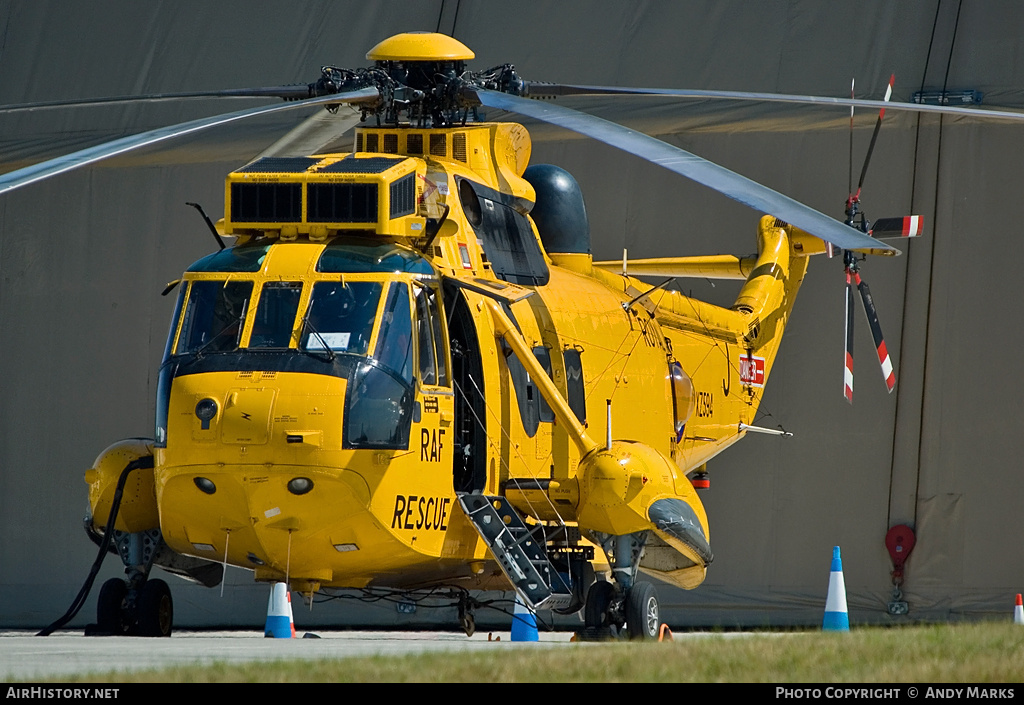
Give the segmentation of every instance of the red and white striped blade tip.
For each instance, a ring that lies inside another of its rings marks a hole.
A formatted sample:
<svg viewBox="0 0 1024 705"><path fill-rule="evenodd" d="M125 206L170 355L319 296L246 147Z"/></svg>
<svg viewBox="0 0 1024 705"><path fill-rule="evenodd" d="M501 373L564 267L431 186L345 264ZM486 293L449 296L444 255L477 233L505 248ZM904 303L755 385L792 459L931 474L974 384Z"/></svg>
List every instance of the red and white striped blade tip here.
<svg viewBox="0 0 1024 705"><path fill-rule="evenodd" d="M878 348L878 355L889 394L894 390L896 380L893 365L884 341L882 341Z"/></svg>
<svg viewBox="0 0 1024 705"><path fill-rule="evenodd" d="M896 238L908 238L920 236L923 232L923 217L918 215L912 215L899 218L888 218L877 221L869 234L879 239Z"/></svg>

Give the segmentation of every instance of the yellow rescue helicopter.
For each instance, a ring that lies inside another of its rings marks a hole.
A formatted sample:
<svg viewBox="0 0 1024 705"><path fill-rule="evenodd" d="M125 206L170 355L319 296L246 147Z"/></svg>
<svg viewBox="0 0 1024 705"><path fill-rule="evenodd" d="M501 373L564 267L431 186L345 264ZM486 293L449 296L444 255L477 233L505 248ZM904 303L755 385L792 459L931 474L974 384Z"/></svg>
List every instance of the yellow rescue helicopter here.
<svg viewBox="0 0 1024 705"><path fill-rule="evenodd" d="M845 224L703 159L629 129L538 99L573 94L648 94L886 106L884 101L530 83L508 65L470 73L471 50L450 36L407 32L382 41L367 54L374 66L355 70L326 67L315 84L248 91L291 101L155 130L0 176L0 193L121 152L254 115L315 105L329 108L314 121L334 137L357 121L352 153L323 152L306 127L226 178L224 220L209 222L223 248L194 263L166 292L178 296L159 375L155 437L115 442L88 469L90 537L125 563L126 579L111 578L99 591L96 629L104 633L167 636L173 628L173 604L167 582L149 576L154 566L213 587L227 564L251 570L258 582L286 582L299 593L380 587L401 592L446 585L457 595L462 627L473 632L473 590L513 590L531 609L584 614L584 636L656 639L661 622L657 591L645 574L689 590L702 584L712 557L708 519L697 493L711 459L750 432L781 433L753 423L811 255L844 251L850 304L862 254L897 254L872 235L917 235L920 222L901 219L867 226L852 195ZM757 227L757 253L594 263L581 191L567 171L530 163L531 137L522 125L480 121L480 107L515 112L599 139L697 181L765 213ZM724 278L744 281L734 305L724 309L640 280L638 276ZM878 324L866 287L861 289L874 333ZM898 104L905 109L956 111L950 106Z"/></svg>

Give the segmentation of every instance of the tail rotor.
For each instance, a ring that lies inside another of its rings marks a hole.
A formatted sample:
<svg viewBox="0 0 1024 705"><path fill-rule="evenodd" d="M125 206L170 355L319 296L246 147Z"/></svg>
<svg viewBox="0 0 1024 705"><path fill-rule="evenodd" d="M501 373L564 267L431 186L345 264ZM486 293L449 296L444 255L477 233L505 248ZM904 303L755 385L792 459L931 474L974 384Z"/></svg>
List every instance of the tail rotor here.
<svg viewBox="0 0 1024 705"><path fill-rule="evenodd" d="M886 345L879 321L877 311L869 287L861 276L860 265L867 256L847 249L843 253L846 282L846 313L844 379L844 398L852 405L853 391L854 290L855 286L859 291L885 382L889 393L893 391L896 381L894 367ZM846 225L877 238L916 237L922 233L923 219L919 216L879 219L872 228L860 208L860 195L885 112L884 106L879 113L861 172L856 191L852 190L846 202ZM889 102L894 84L894 74L889 81L884 100ZM852 130L852 113L851 109L851 134Z"/></svg>

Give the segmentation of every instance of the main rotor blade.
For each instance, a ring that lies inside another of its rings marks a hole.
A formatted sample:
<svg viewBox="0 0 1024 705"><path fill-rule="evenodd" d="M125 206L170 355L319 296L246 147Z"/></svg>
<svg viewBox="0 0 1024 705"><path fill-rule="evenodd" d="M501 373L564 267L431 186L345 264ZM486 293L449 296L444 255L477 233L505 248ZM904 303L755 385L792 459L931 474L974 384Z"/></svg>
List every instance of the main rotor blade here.
<svg viewBox="0 0 1024 705"><path fill-rule="evenodd" d="M59 101L32 102L16 104L0 105L0 114L4 113L115 104L123 103L154 102L173 100L222 97L227 98L251 98L268 97L279 98L290 101L303 100L309 98L309 86L305 84L237 89L225 89L191 92L148 94L91 98Z"/></svg>
<svg viewBox="0 0 1024 705"><path fill-rule="evenodd" d="M853 193L852 184L853 154L854 132L854 121L855 107L850 105L849 140L849 164L848 181L849 185L848 192ZM851 78L851 88L850 97L854 100L855 94L855 78Z"/></svg>
<svg viewBox="0 0 1024 705"><path fill-rule="evenodd" d="M484 106L515 112L582 134L638 156L717 191L754 209L770 214L843 249L869 248L890 250L894 249L789 197L714 163L649 136L597 117L552 104L485 90L475 90L475 95Z"/></svg>
<svg viewBox="0 0 1024 705"><path fill-rule="evenodd" d="M261 115L311 106L376 100L380 96L376 88L366 88L355 91L271 106L263 106L196 120L125 137L1 175L0 180L0 195L20 187L127 152L160 142L228 123Z"/></svg>
<svg viewBox="0 0 1024 705"><path fill-rule="evenodd" d="M317 111L294 128L257 156L254 160L265 157L306 156L317 154L361 121L361 113L351 106L347 106L336 113L324 110Z"/></svg>
<svg viewBox="0 0 1024 705"><path fill-rule="evenodd" d="M1024 121L1024 112L959 107L955 106L883 101L877 100L791 94L688 89L640 88L562 84L525 81L526 95L533 98L565 96L606 95L633 95L672 96L683 98L733 100L756 102L781 102L810 105L844 107L858 107L907 111L912 112L960 115L986 119L996 119Z"/></svg>

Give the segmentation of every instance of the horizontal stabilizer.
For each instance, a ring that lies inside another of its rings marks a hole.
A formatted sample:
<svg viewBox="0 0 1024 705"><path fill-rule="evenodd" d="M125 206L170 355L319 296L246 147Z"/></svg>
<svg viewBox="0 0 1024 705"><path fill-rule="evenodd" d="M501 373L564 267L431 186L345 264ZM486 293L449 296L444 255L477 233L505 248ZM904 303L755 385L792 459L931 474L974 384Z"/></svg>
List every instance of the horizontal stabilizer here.
<svg viewBox="0 0 1024 705"><path fill-rule="evenodd" d="M756 257L747 257L743 258L731 255L674 257L613 261L594 261L593 266L612 272L620 272L634 276L658 276L745 280L750 274L756 261Z"/></svg>

